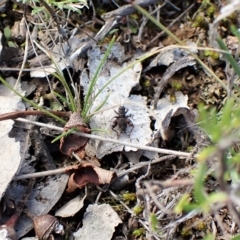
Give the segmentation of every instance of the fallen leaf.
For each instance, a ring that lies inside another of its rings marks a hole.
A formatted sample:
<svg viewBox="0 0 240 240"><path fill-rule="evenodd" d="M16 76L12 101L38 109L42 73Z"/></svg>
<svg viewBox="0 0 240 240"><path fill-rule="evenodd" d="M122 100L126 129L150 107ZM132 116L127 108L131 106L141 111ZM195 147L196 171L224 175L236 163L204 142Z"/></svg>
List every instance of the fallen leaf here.
<svg viewBox="0 0 240 240"><path fill-rule="evenodd" d="M147 101L145 97L129 94L134 87L139 86L139 80L141 75L142 67L141 63L138 63L127 70L103 89L102 88L111 78L115 76L126 67L132 63L139 56L133 57L130 61L125 62L126 55L124 51L124 47L119 43L115 43L107 60L98 76L98 79L94 88L94 94L101 90L101 93L94 101L89 114L93 114L90 120L90 125L92 129L97 129L101 128L104 131L95 131L94 134L100 136L119 140L141 145L146 145L151 139L150 118L149 113L146 109ZM88 89L90 82L95 73L97 67L100 63L106 50L96 47L93 49L88 51L88 71L84 71L82 72L80 81L83 87L85 94ZM95 140L94 143L96 151L96 157L101 159L103 157L113 152L128 151L137 151L137 149L119 144ZM117 134L116 131L120 133L119 125L116 126L115 131L112 128L113 122L116 118L119 106L124 106L127 111L126 115L133 124L134 128L128 125L125 133ZM100 112L94 113L97 108L107 97L107 100Z"/></svg>
<svg viewBox="0 0 240 240"><path fill-rule="evenodd" d="M165 97L158 100L157 108L154 111L158 117L155 124L155 128L158 132L154 134L157 135L159 131L163 140L168 140L168 130L171 120L172 116L177 116L186 112L189 108L187 104L188 102L188 96L179 91L175 92L176 101L173 103L169 100L171 96L167 95Z"/></svg>
<svg viewBox="0 0 240 240"><path fill-rule="evenodd" d="M110 205L106 204L99 205L95 204L93 205L89 205L84 215L83 222L83 227L73 234L75 240L91 240L95 239L100 240L108 240L112 239L112 236L115 230L115 227L122 223L121 219L119 217L115 211L114 211Z"/></svg>
<svg viewBox="0 0 240 240"><path fill-rule="evenodd" d="M56 176L47 178L46 181L42 181L35 185L30 195L26 205L27 209L34 214L38 216L44 215L44 214L48 213L60 198L65 190L68 181L69 175L67 174L63 174ZM21 215L15 227L17 234L18 239L23 236L30 231L33 227L33 223L31 219L24 215ZM6 195L15 202L16 202L22 197L25 192L25 186L19 182L13 181L7 190Z"/></svg>
<svg viewBox="0 0 240 240"><path fill-rule="evenodd" d="M103 169L89 163L83 163L78 165L67 168L66 173L72 174L71 175L68 184L67 192L72 192L76 190L78 188L83 188L88 183L96 184L97 185L106 184L110 184L117 176L115 172Z"/></svg>
<svg viewBox="0 0 240 240"><path fill-rule="evenodd" d="M19 169L23 160L24 156L22 156L21 151L21 142L24 142L24 139L20 139L16 140L15 137L8 137L13 127L14 121L12 120L0 121L0 147L1 145L0 152L0 173L1 177L0 184L0 201L2 197L12 179L15 175ZM0 87L0 114L6 113L15 110L24 110L25 108L24 104L21 102L21 98L12 93L9 89L2 85ZM12 78L5 79L10 85L14 86L16 83L16 79ZM18 85L17 89L22 95L23 93Z"/></svg>
<svg viewBox="0 0 240 240"><path fill-rule="evenodd" d="M77 153L75 152L81 153L84 149L84 148L87 143L89 139L88 138L72 134L71 134L61 138L60 143L60 151L65 155L70 156L73 152ZM91 131L88 127L83 121L83 120L80 115L81 114L76 112L72 114L69 120L66 124L64 128L64 132L66 132L70 129L72 128L76 128L79 131L85 133L90 133Z"/></svg>
<svg viewBox="0 0 240 240"><path fill-rule="evenodd" d="M82 198L79 194L78 196L72 199L59 209L56 211L55 216L63 217L63 218L67 217L71 217L75 215L84 205L84 201L87 195L86 195L83 197Z"/></svg>
<svg viewBox="0 0 240 240"><path fill-rule="evenodd" d="M149 66L144 69L144 72L148 71L154 67L161 66L168 66L177 61L181 58L190 54L184 49L180 49L176 47L171 48L163 49L163 50L159 52L159 54L154 57L151 61L149 65ZM197 47L196 43L188 41L187 45L190 47L191 52L195 53L196 55L197 51L196 47Z"/></svg>

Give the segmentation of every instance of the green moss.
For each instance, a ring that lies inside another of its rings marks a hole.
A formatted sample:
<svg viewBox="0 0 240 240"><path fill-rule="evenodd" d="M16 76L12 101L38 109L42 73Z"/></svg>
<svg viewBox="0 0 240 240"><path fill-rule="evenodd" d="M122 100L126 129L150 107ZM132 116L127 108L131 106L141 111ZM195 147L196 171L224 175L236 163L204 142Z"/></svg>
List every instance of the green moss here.
<svg viewBox="0 0 240 240"><path fill-rule="evenodd" d="M204 14L201 13L196 16L192 25L192 27L196 27L195 28L199 27L203 28L207 26L207 22L205 18Z"/></svg>
<svg viewBox="0 0 240 240"><path fill-rule="evenodd" d="M183 88L182 84L176 81L173 81L171 84L173 89L177 91L178 91L182 90L182 86Z"/></svg>
<svg viewBox="0 0 240 240"><path fill-rule="evenodd" d="M134 193L124 193L122 196L123 201L128 202L132 202L136 200L136 194Z"/></svg>
<svg viewBox="0 0 240 240"><path fill-rule="evenodd" d="M215 51L207 50L204 51L204 56L209 57L211 57L216 60L217 59L219 58L219 53Z"/></svg>
<svg viewBox="0 0 240 240"><path fill-rule="evenodd" d="M189 146L187 149L187 152L191 152L194 148L193 146Z"/></svg>
<svg viewBox="0 0 240 240"><path fill-rule="evenodd" d="M181 231L181 233L180 234L184 237L193 235L192 234L192 230L190 228L186 227L184 227Z"/></svg>
<svg viewBox="0 0 240 240"><path fill-rule="evenodd" d="M195 229L199 230L200 231L207 229L206 228L206 223L202 221L200 221L197 225L196 227L195 225Z"/></svg>
<svg viewBox="0 0 240 240"><path fill-rule="evenodd" d="M145 234L146 230L144 228L140 228L135 230L134 230L132 234L133 236L138 237L139 237Z"/></svg>
<svg viewBox="0 0 240 240"><path fill-rule="evenodd" d="M211 3L210 5L206 10L206 14L210 17L214 15L214 14L217 10L216 6L215 5Z"/></svg>
<svg viewBox="0 0 240 240"><path fill-rule="evenodd" d="M143 206L137 205L133 208L133 212L137 215L139 215L143 212L144 208Z"/></svg>
<svg viewBox="0 0 240 240"><path fill-rule="evenodd" d="M144 89L148 89L150 87L151 83L152 82L148 79L142 79L141 82L141 84Z"/></svg>

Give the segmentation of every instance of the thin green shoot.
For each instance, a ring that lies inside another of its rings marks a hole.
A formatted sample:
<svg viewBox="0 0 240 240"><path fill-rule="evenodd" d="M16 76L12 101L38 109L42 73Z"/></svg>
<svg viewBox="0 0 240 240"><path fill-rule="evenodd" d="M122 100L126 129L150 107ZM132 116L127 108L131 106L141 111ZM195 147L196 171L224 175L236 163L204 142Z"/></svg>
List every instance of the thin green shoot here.
<svg viewBox="0 0 240 240"><path fill-rule="evenodd" d="M73 112L77 112L76 104L75 103L74 98L70 89L68 85L64 76L63 75L62 71L57 62L55 58L49 51L45 49L36 42L34 42L38 47L39 48L50 58L55 67L56 73L53 73L51 74L55 77L61 82L64 87L66 91L66 93L69 98L70 104L73 111Z"/></svg>
<svg viewBox="0 0 240 240"><path fill-rule="evenodd" d="M30 104L30 105L43 112L47 115L64 124L67 122L57 116L48 111L41 107L37 105L37 104L30 100L25 97L18 92L8 83L0 76L0 81L9 89L22 99L26 102Z"/></svg>
<svg viewBox="0 0 240 240"><path fill-rule="evenodd" d="M88 123L93 115L103 107L107 101L110 95L109 93L99 106L95 109L93 114L88 115L84 120L85 123Z"/></svg>
<svg viewBox="0 0 240 240"><path fill-rule="evenodd" d="M65 137L70 134L74 132L77 132L77 129L73 128L69 129L68 131L64 132L52 140L51 143L54 143L59 140L63 137Z"/></svg>
<svg viewBox="0 0 240 240"><path fill-rule="evenodd" d="M60 94L54 91L51 92L57 97L60 98L61 101L66 104L71 111L73 111L72 107L71 106L65 97L64 97Z"/></svg>
<svg viewBox="0 0 240 240"><path fill-rule="evenodd" d="M100 63L93 77L93 78L90 83L89 88L86 94L84 101L84 105L82 111L82 117L85 119L92 106L92 103L101 92L101 90L98 92L96 96L92 98L92 95L94 91L94 88L96 84L99 73L101 70L103 66L106 62L107 59L109 55L113 45L115 41L115 36L113 36L109 45L108 46L106 53L105 53L103 58Z"/></svg>
<svg viewBox="0 0 240 240"><path fill-rule="evenodd" d="M72 93L66 81L66 80L61 71L58 67L58 64L57 63L53 61L53 62L57 69L56 73L52 73L52 75L56 77L63 85L65 89L70 102L71 108L73 112L76 112L77 110L73 95L72 94Z"/></svg>
<svg viewBox="0 0 240 240"><path fill-rule="evenodd" d="M223 53L225 57L230 64L233 68L238 76L240 76L240 68L237 63L235 59L233 58L232 54L230 54L229 50L221 38L217 38L216 40L222 50L228 51L228 53Z"/></svg>

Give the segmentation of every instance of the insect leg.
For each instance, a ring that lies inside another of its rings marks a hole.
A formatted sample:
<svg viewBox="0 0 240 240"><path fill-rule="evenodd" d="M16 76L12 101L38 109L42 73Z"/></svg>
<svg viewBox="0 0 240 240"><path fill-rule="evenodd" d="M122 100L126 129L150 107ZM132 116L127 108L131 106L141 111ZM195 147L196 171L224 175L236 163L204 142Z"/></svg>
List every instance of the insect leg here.
<svg viewBox="0 0 240 240"><path fill-rule="evenodd" d="M130 136L133 129L134 129L134 125L130 119L127 119L127 123L131 128L130 132L129 132L128 136Z"/></svg>
<svg viewBox="0 0 240 240"><path fill-rule="evenodd" d="M119 139L120 134L118 132L115 128L118 124L118 119L114 120L114 121L111 126L112 130L116 132ZM116 116L115 118L117 118Z"/></svg>

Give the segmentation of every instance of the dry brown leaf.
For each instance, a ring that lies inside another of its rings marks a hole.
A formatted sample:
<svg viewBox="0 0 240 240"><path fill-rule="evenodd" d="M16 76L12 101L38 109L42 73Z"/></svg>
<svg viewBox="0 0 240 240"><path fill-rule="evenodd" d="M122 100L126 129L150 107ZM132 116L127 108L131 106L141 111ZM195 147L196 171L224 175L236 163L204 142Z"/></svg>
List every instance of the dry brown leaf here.
<svg viewBox="0 0 240 240"><path fill-rule="evenodd" d="M80 157L82 157L81 154L84 150L85 146L87 143L89 139L85 137L75 135L71 134L72 135L68 135L65 137L61 138L60 143L60 151L65 155L66 155L70 156L73 152L77 152ZM83 120L80 115L80 113L74 112L71 116L69 120L66 124L64 128L64 132L66 132L70 129L72 128L76 128L79 131L85 133L91 133L91 131L88 127L83 121Z"/></svg>
<svg viewBox="0 0 240 240"><path fill-rule="evenodd" d="M71 174L70 179L69 177L67 192L72 192L78 188L83 188L88 183L92 183L97 185L106 184L110 184L117 176L115 172L103 169L89 163L81 163L83 164L72 166L68 168L67 168L66 172Z"/></svg>

